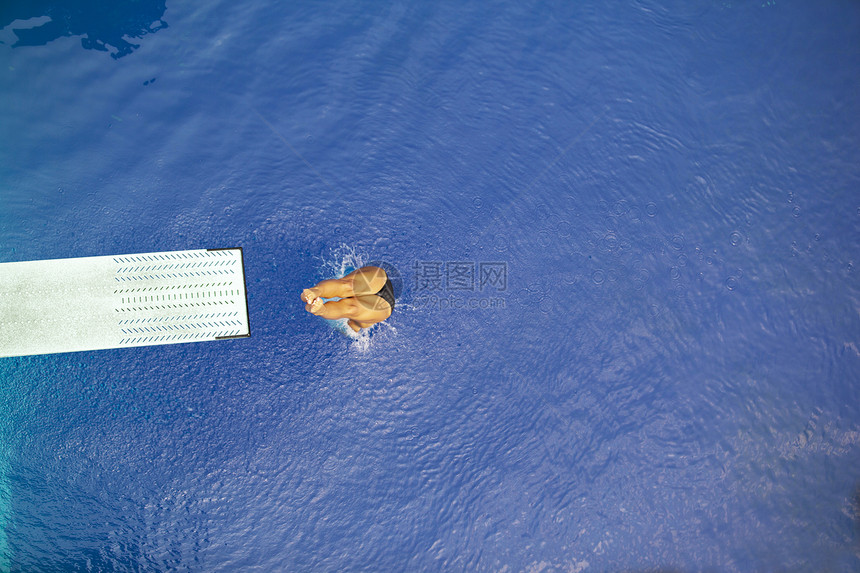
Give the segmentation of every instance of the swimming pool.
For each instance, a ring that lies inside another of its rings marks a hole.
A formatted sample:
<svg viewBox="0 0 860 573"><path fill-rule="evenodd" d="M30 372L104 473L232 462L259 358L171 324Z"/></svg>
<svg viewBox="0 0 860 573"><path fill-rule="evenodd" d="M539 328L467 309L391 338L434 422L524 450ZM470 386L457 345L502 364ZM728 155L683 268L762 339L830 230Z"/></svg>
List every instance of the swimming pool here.
<svg viewBox="0 0 860 573"><path fill-rule="evenodd" d="M291 5L261 0L249 4L154 1L115 13L88 2L12 3L1 16L0 262L214 247L244 247L252 337L245 340L0 359L0 570L397 571L857 570L860 427L857 263L860 222L857 89L860 8L854 3L738 2L550 5L538 3L332 3ZM365 262L381 260L401 270L405 285L391 319L357 341L302 310L300 289Z"/></svg>

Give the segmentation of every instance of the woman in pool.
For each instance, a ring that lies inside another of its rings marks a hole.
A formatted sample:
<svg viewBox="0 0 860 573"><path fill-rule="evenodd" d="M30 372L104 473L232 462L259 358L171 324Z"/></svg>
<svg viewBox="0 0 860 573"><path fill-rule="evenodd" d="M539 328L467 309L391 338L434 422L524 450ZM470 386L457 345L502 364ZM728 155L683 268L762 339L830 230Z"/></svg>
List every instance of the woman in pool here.
<svg viewBox="0 0 860 573"><path fill-rule="evenodd" d="M372 266L367 266L358 269L339 279L330 279L321 281L316 286L303 290L301 297L306 304L305 309L313 314L332 320L348 317L348 324L355 332L387 319L392 313L394 306L394 291L391 280L383 268ZM322 298L336 298L341 300L323 302Z"/></svg>

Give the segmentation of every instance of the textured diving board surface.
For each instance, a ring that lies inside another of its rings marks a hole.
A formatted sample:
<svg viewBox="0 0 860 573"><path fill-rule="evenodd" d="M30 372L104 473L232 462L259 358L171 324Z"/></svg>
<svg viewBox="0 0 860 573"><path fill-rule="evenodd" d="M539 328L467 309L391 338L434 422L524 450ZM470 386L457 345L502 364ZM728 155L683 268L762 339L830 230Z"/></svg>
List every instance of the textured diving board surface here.
<svg viewBox="0 0 860 573"><path fill-rule="evenodd" d="M242 249L197 250L6 263L0 263L0 357L28 355L215 340L250 336Z"/></svg>

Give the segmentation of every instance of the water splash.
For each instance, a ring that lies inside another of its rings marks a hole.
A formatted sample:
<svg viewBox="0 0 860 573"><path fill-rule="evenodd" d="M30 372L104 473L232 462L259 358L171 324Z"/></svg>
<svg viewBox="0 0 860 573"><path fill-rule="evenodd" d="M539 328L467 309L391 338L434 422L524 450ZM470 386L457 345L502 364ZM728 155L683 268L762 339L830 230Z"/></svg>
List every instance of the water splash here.
<svg viewBox="0 0 860 573"><path fill-rule="evenodd" d="M320 270L320 274L322 278L341 278L347 274L365 265L368 259L367 255L356 250L356 248L342 243L340 246L331 248L328 256L322 258L322 262Z"/></svg>
<svg viewBox="0 0 860 573"><path fill-rule="evenodd" d="M348 319L344 318L335 320L327 320L326 322L335 330L347 337L351 340L351 348L360 352L365 352L370 348L371 342L371 331L376 325L371 326L370 328L364 329L358 332L353 331L348 324Z"/></svg>

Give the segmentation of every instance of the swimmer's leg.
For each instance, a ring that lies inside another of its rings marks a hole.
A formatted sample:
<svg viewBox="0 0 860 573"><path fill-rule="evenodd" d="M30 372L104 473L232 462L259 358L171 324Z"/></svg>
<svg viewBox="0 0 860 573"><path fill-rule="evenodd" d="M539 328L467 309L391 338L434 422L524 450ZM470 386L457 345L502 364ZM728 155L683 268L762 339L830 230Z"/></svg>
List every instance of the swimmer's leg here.
<svg viewBox="0 0 860 573"><path fill-rule="evenodd" d="M305 308L308 312L329 320L336 320L342 318L352 318L356 316L360 310L358 303L354 298L344 298L340 300L323 303L321 299L317 298L311 304L307 304Z"/></svg>
<svg viewBox="0 0 860 573"><path fill-rule="evenodd" d="M343 278L351 281L352 294L348 296L359 296L378 293L386 283L387 275L383 268L372 266L367 266L358 269L347 275Z"/></svg>
<svg viewBox="0 0 860 573"><path fill-rule="evenodd" d="M305 305L307 311L318 316L331 320L346 318L350 319L350 327L357 331L362 327L358 323L362 323L366 326L380 322L388 318L391 313L391 308L386 301L375 295L365 295L360 297L349 297L334 301L323 302L321 298L314 299L312 303Z"/></svg>
<svg viewBox="0 0 860 573"><path fill-rule="evenodd" d="M315 286L303 291L301 297L303 301L310 302L319 297L328 298L343 298L352 296L352 283L344 278L342 279L329 279L321 281Z"/></svg>
<svg viewBox="0 0 860 573"><path fill-rule="evenodd" d="M318 297L329 298L344 298L369 294L374 294L382 288L387 280L387 276L384 270L378 267L369 266L358 269L339 279L331 279L323 280L315 286L302 292L301 298L307 303Z"/></svg>

